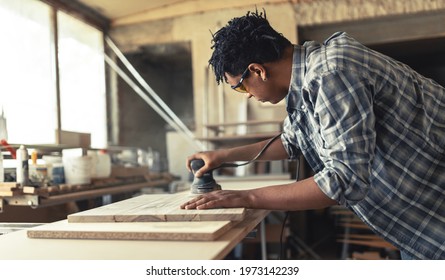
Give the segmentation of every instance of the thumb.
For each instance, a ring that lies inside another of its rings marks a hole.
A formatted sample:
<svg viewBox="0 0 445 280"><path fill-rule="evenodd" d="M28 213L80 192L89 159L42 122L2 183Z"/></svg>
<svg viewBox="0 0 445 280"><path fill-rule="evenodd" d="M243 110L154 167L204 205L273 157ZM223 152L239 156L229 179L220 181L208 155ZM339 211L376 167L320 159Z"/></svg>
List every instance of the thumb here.
<svg viewBox="0 0 445 280"><path fill-rule="evenodd" d="M205 170L204 169L206 168L200 168L202 169L197 170L194 175L196 177L202 177L202 176L205 172Z"/></svg>

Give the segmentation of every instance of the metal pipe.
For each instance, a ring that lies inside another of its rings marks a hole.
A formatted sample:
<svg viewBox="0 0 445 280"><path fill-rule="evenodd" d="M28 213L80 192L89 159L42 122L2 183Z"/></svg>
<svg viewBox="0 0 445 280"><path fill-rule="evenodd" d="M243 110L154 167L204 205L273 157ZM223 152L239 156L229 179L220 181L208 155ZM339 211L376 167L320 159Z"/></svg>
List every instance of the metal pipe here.
<svg viewBox="0 0 445 280"><path fill-rule="evenodd" d="M56 116L57 127L56 130L56 143L61 144L62 119L61 114L61 97L60 78L59 59L58 55L59 51L58 23L57 10L53 7L51 11L52 21L52 25L51 25L53 37L52 38L52 44L54 57L53 66L55 86L56 96L56 109L57 107Z"/></svg>

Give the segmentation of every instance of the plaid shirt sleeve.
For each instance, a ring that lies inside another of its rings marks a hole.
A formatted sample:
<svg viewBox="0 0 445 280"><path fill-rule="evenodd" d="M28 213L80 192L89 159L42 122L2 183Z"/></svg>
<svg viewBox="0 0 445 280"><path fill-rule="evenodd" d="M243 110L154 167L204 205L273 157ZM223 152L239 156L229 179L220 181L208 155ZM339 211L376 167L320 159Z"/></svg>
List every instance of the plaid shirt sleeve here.
<svg viewBox="0 0 445 280"><path fill-rule="evenodd" d="M316 121L314 125L320 133L321 141L314 141L320 143L318 148L320 160L324 163L324 168L313 177L324 193L341 204L348 205L353 205L364 198L369 190L371 169L375 146L375 132L374 128L375 118L372 108L372 95L365 79L358 73L334 70L326 73L319 79L310 84L311 92L317 92L316 99L312 101L312 114Z"/></svg>

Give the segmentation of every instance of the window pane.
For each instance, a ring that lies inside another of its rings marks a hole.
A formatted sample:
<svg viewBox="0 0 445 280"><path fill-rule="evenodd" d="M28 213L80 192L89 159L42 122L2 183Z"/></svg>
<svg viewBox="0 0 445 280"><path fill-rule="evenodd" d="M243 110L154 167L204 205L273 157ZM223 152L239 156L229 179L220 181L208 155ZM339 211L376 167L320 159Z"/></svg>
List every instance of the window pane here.
<svg viewBox="0 0 445 280"><path fill-rule="evenodd" d="M7 121L9 143L38 144L55 143L56 111L55 85L53 71L52 39L50 31L51 11L47 5L35 0L0 0L0 33L2 37L0 48L0 105L4 110Z"/></svg>
<svg viewBox="0 0 445 280"><path fill-rule="evenodd" d="M86 133L91 133L91 145L98 148L105 147L107 143L106 124L105 68L104 63L103 48L103 33L100 31L62 12L58 12L59 46L59 64L61 99L61 116L62 130L72 131Z"/></svg>

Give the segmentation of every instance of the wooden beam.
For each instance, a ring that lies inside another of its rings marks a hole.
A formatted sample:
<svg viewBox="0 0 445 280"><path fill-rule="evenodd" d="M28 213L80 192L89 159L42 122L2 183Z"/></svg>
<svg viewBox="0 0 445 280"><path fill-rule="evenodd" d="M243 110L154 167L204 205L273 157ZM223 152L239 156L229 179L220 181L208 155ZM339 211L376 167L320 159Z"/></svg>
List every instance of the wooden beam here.
<svg viewBox="0 0 445 280"><path fill-rule="evenodd" d="M148 21L158 20L175 17L183 16L187 15L234 8L248 7L252 11L256 6L261 12L261 6L268 4L278 4L285 3L294 4L300 2L300 0L245 0L241 1L237 0L213 1L203 0L195 0L193 1L183 1L177 2L147 10L127 16L116 19L111 22L112 27L133 24Z"/></svg>
<svg viewBox="0 0 445 280"><path fill-rule="evenodd" d="M40 0L54 7L58 10L65 12L86 22L105 32L109 31L110 24L110 20L102 15L91 8L77 1L71 0Z"/></svg>
<svg viewBox="0 0 445 280"><path fill-rule="evenodd" d="M299 43L306 41L315 41L322 42L336 31L345 31L363 44L370 46L397 42L431 38L429 39L445 37L445 13L442 9L441 11L425 12L407 15L402 15L384 16L375 18L314 25L306 26L299 26L298 31Z"/></svg>

